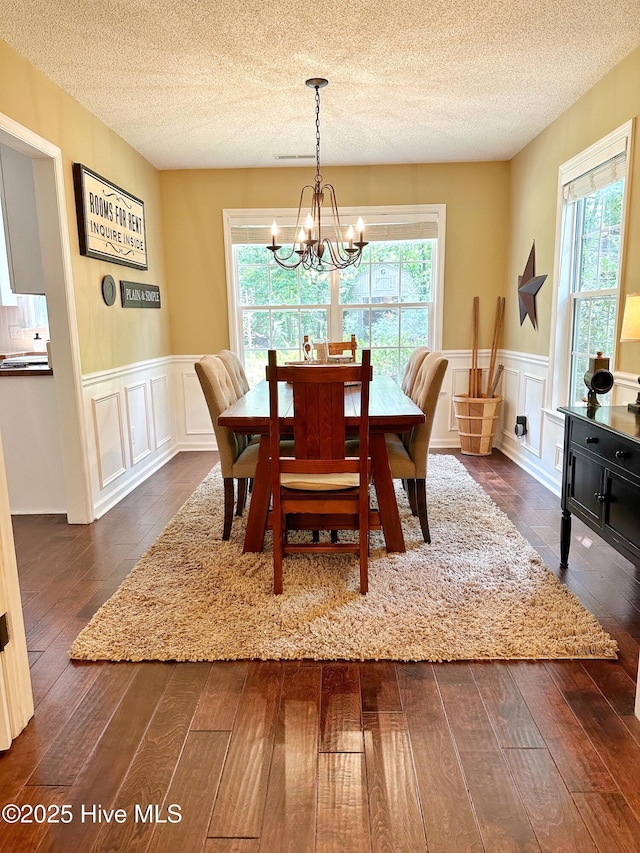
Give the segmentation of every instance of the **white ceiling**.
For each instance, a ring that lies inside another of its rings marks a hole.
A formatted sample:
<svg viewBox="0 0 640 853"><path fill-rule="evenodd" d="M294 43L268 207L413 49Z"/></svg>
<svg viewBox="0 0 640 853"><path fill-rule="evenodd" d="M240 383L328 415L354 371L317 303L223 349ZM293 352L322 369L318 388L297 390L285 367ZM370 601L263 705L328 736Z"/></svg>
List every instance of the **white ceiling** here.
<svg viewBox="0 0 640 853"><path fill-rule="evenodd" d="M329 86L321 91L322 164L331 165L490 160L509 159L640 43L640 0L321 0L317 7L289 0L116 0L106 3L69 0L0 0L0 36L160 169L304 165L305 160L277 161L277 156L315 154L314 92L303 84L308 77L328 77Z"/></svg>

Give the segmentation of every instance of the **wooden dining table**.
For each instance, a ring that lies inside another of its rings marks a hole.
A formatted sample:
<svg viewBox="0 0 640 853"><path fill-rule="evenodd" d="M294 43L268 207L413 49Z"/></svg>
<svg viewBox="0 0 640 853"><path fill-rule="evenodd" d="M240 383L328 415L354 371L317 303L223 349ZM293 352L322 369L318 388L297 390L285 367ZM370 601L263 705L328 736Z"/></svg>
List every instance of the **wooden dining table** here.
<svg viewBox="0 0 640 853"><path fill-rule="evenodd" d="M377 496L380 524L388 552L402 552L406 551L385 441L385 433L402 433L425 421L425 414L401 389L396 382L385 376L373 377L370 387L369 415L372 476ZM218 424L238 433L260 437L260 445L243 546L243 552L258 552L262 550L268 521L271 492L269 438L269 391L267 381L263 380L254 386L218 417ZM282 383L279 387L279 410L282 436L293 435L293 399L292 386ZM345 385L345 413L347 429L357 435L360 410L360 385Z"/></svg>

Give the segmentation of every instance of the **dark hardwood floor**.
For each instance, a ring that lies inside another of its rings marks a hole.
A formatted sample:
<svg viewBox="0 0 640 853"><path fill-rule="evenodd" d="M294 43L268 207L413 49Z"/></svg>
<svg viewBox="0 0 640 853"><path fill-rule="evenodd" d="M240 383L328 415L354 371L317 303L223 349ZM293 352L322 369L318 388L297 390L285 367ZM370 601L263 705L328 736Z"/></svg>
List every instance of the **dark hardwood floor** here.
<svg viewBox="0 0 640 853"><path fill-rule="evenodd" d="M73 638L116 587L216 461L213 453L182 453L100 520L89 526L68 526L60 516L16 517L14 526L36 705L35 716L10 750L0 756L0 805L16 803L34 822L17 825L0 821L0 851L178 851L198 853L420 851L535 851L623 853L640 850L640 722L633 713L640 635L640 572L575 520L569 570L561 577L621 645L618 661L402 663L227 662L203 663L70 663L66 654ZM556 573L559 561L559 500L496 450L490 458L459 457ZM46 824L43 815L71 821Z"/></svg>

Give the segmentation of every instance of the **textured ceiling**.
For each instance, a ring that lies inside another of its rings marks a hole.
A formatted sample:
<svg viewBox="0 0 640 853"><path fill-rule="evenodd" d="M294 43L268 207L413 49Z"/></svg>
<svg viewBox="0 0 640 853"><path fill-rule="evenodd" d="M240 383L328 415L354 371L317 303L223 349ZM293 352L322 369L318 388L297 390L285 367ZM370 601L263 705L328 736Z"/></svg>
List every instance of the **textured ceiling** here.
<svg viewBox="0 0 640 853"><path fill-rule="evenodd" d="M315 8L290 0L114 0L106 4L74 0L0 0L0 36L159 168L247 167L304 164L304 160L277 161L278 156L315 154L314 91L303 86L307 77L328 77L330 86L321 91L322 162L327 165L489 160L510 158L640 43L640 0L359 0L323 0Z"/></svg>

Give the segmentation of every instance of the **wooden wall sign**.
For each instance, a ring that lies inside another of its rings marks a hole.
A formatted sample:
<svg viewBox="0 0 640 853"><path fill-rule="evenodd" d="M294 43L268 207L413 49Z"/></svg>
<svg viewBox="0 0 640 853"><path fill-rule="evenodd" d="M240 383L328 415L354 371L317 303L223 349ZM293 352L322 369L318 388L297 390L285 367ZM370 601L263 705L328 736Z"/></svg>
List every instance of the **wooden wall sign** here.
<svg viewBox="0 0 640 853"><path fill-rule="evenodd" d="M120 281L121 297L121 303L123 308L161 308L160 291L159 286L124 281Z"/></svg>
<svg viewBox="0 0 640 853"><path fill-rule="evenodd" d="M140 200L81 164L73 163L73 170L80 253L87 256L141 269L148 269L144 203Z"/></svg>

